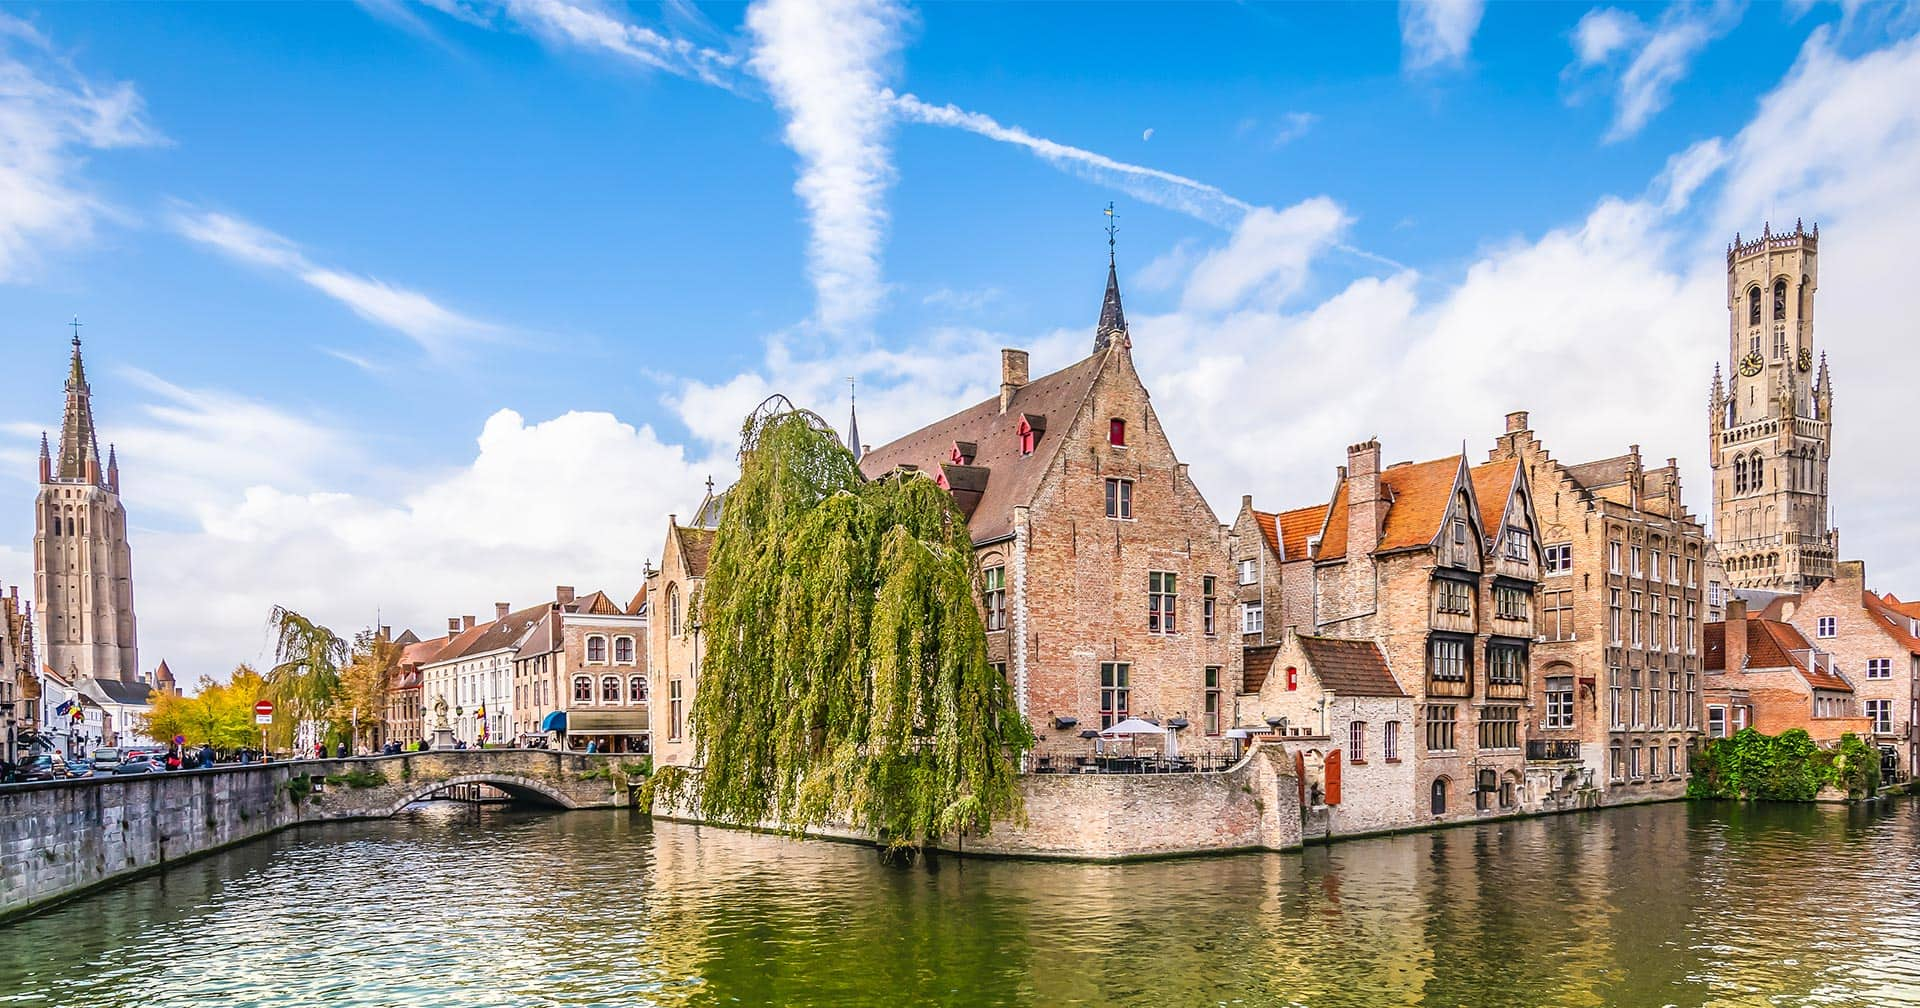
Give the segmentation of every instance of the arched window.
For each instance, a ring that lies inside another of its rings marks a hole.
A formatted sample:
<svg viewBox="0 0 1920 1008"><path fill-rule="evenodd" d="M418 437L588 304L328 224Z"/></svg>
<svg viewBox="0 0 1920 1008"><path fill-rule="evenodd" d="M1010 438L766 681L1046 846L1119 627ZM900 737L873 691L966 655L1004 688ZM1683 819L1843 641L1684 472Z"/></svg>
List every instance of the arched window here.
<svg viewBox="0 0 1920 1008"><path fill-rule="evenodd" d="M1446 814L1447 809L1447 793L1449 781L1445 776L1434 779L1431 786L1431 814L1436 815Z"/></svg>
<svg viewBox="0 0 1920 1008"><path fill-rule="evenodd" d="M602 678L602 687L601 698L603 702L616 703L621 700L620 682L618 678L613 676L607 676Z"/></svg>
<svg viewBox="0 0 1920 1008"><path fill-rule="evenodd" d="M1738 456L1735 460L1735 493L1744 493L1748 486L1746 456Z"/></svg>
<svg viewBox="0 0 1920 1008"><path fill-rule="evenodd" d="M586 659L588 663L605 663L607 659L607 642L605 636L591 635L586 639Z"/></svg>
<svg viewBox="0 0 1920 1008"><path fill-rule="evenodd" d="M1786 302L1787 282L1784 277L1775 281L1773 289L1773 320L1780 321L1785 320L1786 310Z"/></svg>
<svg viewBox="0 0 1920 1008"><path fill-rule="evenodd" d="M1749 325L1761 325L1761 288L1756 285L1749 289L1748 319Z"/></svg>
<svg viewBox="0 0 1920 1008"><path fill-rule="evenodd" d="M1751 458L1750 482L1753 490L1757 491L1764 488L1764 464L1761 456L1756 451Z"/></svg>
<svg viewBox="0 0 1920 1008"><path fill-rule="evenodd" d="M614 639L614 659L616 663L625 664L632 664L635 659L635 645L634 638L627 636L621 636Z"/></svg>
<svg viewBox="0 0 1920 1008"><path fill-rule="evenodd" d="M581 703L590 703L592 699L592 687L590 678L584 675L573 677L573 701Z"/></svg>
<svg viewBox="0 0 1920 1008"><path fill-rule="evenodd" d="M630 702L645 702L648 698L648 692L647 679L643 676L631 676L628 685L628 698Z"/></svg>
<svg viewBox="0 0 1920 1008"><path fill-rule="evenodd" d="M681 632L680 607L680 599L677 584L669 584L667 591L667 603L668 631L670 636L679 636Z"/></svg>

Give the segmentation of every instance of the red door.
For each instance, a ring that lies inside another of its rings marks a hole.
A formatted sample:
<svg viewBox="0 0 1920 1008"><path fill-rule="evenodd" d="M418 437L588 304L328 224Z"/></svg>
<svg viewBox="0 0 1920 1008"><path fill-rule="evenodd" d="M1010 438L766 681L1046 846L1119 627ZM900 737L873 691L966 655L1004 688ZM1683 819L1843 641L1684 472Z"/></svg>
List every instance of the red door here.
<svg viewBox="0 0 1920 1008"><path fill-rule="evenodd" d="M1325 766L1326 788L1325 801L1328 806L1338 806L1341 802L1342 760L1341 750L1334 750L1328 755Z"/></svg>

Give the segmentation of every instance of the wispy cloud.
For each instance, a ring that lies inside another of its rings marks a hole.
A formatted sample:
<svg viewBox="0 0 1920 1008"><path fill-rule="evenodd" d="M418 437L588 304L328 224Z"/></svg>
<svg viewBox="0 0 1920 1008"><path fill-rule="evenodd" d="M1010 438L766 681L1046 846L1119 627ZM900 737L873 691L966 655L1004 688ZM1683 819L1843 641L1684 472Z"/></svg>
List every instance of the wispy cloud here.
<svg viewBox="0 0 1920 1008"><path fill-rule="evenodd" d="M699 45L690 40L626 20L598 4L567 2L563 0L508 0L503 9L507 16L543 40L613 53L653 68L730 89L737 83L733 69L738 60L732 54ZM459 16L461 12L473 17L480 16L476 8L445 2L433 5Z"/></svg>
<svg viewBox="0 0 1920 1008"><path fill-rule="evenodd" d="M1470 52L1471 44L1484 12L1484 0L1401 0L1399 17L1403 47L1403 66L1409 73L1463 66Z"/></svg>
<svg viewBox="0 0 1920 1008"><path fill-rule="evenodd" d="M79 73L33 25L0 13L0 281L16 281L31 269L39 252L51 247L69 247L86 241L96 220L113 212L85 187L83 168L87 152L150 145L165 142L146 120L143 100L130 83L96 84Z"/></svg>
<svg viewBox="0 0 1920 1008"><path fill-rule="evenodd" d="M1566 70L1569 77L1592 76L1609 82L1614 90L1614 117L1604 141L1615 142L1635 135L1668 105L1674 88L1689 74L1693 61L1708 44L1730 31L1739 21L1742 6L1735 0L1717 0L1708 4L1678 3L1664 11L1651 26L1632 13L1614 8L1597 8L1587 13L1575 27L1572 38L1576 61Z"/></svg>
<svg viewBox="0 0 1920 1008"><path fill-rule="evenodd" d="M315 264L292 241L243 219L182 204L170 216L171 227L183 236L240 261L286 273L344 305L362 318L407 336L433 356L444 356L475 340L498 336L499 328L444 307L426 295L373 278Z"/></svg>
<svg viewBox="0 0 1920 1008"><path fill-rule="evenodd" d="M892 123L886 87L901 41L904 12L885 2L846 0L823 4L813 0L766 0L749 9L746 22L754 44L748 66L766 86L786 119L784 138L801 160L795 191L808 211L810 228L809 271L818 295L817 321L829 332L855 331L869 323L885 294L880 260L887 215L884 196L894 177L889 135Z"/></svg>

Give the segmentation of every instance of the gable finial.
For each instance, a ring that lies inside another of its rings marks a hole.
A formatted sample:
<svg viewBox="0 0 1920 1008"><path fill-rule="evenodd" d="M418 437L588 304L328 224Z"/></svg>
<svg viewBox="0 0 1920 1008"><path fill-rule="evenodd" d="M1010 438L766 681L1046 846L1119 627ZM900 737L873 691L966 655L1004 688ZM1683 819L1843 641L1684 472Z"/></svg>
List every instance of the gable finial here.
<svg viewBox="0 0 1920 1008"><path fill-rule="evenodd" d="M1105 229L1109 238L1109 247L1110 269L1116 265L1116 254L1117 216L1114 203L1110 201L1104 212L1109 219L1108 223Z"/></svg>

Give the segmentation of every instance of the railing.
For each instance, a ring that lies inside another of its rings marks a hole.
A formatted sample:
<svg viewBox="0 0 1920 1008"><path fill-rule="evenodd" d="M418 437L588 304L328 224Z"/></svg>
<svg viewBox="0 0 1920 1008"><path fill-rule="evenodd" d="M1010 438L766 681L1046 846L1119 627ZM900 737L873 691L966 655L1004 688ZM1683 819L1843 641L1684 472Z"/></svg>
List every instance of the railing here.
<svg viewBox="0 0 1920 1008"><path fill-rule="evenodd" d="M1088 773L1111 774L1160 774L1218 772L1230 769L1237 760L1229 753L1205 753L1168 758L1157 755L1128 756L1034 752L1023 757L1022 772L1036 774L1067 774Z"/></svg>
<svg viewBox="0 0 1920 1008"><path fill-rule="evenodd" d="M1580 744L1578 740L1549 739L1528 739L1526 745L1526 760L1531 761L1574 761L1581 759Z"/></svg>

